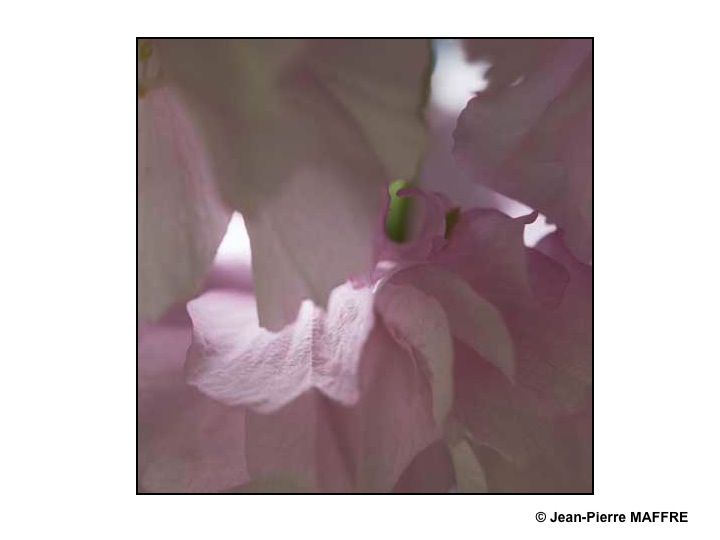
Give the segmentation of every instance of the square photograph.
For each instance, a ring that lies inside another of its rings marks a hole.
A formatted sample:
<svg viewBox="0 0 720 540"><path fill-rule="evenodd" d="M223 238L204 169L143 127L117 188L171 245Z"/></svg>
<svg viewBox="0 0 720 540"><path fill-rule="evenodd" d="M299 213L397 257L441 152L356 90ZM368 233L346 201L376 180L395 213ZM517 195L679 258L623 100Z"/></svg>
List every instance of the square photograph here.
<svg viewBox="0 0 720 540"><path fill-rule="evenodd" d="M593 38L353 38L263 39L137 38L137 494L274 493L593 494Z"/></svg>

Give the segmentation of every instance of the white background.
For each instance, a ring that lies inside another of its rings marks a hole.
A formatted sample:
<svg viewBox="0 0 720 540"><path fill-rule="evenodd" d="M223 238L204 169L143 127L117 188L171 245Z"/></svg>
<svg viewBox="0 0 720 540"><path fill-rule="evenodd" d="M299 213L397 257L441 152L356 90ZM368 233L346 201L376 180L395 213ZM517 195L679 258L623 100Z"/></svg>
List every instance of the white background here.
<svg viewBox="0 0 720 540"><path fill-rule="evenodd" d="M289 2L283 7L274 2L203 2L29 2L5 6L0 24L2 44L0 218L2 244L0 304L2 308L0 485L4 496L0 532L2 538L407 538L568 537L718 537L718 373L718 207L719 103L717 17L702 3L522 2ZM595 36L595 496L312 496L160 497L135 494L135 35L270 35ZM537 524L533 516L538 512L688 510L690 524Z"/></svg>

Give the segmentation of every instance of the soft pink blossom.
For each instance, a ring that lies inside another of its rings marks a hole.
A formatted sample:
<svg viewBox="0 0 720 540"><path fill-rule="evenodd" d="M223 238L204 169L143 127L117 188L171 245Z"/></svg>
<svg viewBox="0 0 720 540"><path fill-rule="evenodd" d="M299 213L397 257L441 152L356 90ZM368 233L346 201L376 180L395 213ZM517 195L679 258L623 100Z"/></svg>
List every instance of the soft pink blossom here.
<svg viewBox="0 0 720 540"><path fill-rule="evenodd" d="M488 63L486 88L462 112L455 131L454 160L451 154L451 117L430 115L431 147L422 167L418 167L424 131L418 112L427 86L427 47L422 41L342 40L159 40L140 50L140 190L139 489L152 492L590 492L592 478L592 295L591 244L591 46L584 40L478 40L465 43L471 57ZM412 199L411 240L397 244L385 235L388 180L415 178L419 170L425 189L407 188L397 194ZM252 259L226 258L223 250L212 261L233 210L242 212L230 224L235 242L237 224L246 224ZM559 228L531 249L522 237L541 211ZM492 188L535 209L515 219L501 212L505 200Z"/></svg>
<svg viewBox="0 0 720 540"><path fill-rule="evenodd" d="M423 234L406 246L412 257L375 274L376 283L340 286L333 291L326 311L309 303L303 304L294 323L275 334L259 327L251 298L238 293L208 293L188 305L195 331L187 365L189 382L214 399L247 411L246 452L249 476L257 482L279 477L291 489L327 491L390 491L416 457L432 443L444 444L455 473L450 483L460 489L505 489L500 478L539 462L557 473L522 484L522 491L588 490L587 478L575 469L585 462L557 454L557 445L573 444L587 450L585 435L573 427L586 411L590 381L590 284L586 268L571 257L572 267L522 244L522 230L528 219L513 219L491 210L464 211L449 235L437 228L443 212L428 212L428 221L439 221L421 228ZM422 197L437 209L448 203L442 196L410 190L404 194Z"/></svg>
<svg viewBox="0 0 720 540"><path fill-rule="evenodd" d="M466 44L473 58L485 58L494 63L487 73L489 86L471 100L460 116L455 133L455 154L473 179L544 214L563 231L566 244L579 260L588 263L592 257L592 39L568 39L552 40L535 39L531 40L469 40Z"/></svg>

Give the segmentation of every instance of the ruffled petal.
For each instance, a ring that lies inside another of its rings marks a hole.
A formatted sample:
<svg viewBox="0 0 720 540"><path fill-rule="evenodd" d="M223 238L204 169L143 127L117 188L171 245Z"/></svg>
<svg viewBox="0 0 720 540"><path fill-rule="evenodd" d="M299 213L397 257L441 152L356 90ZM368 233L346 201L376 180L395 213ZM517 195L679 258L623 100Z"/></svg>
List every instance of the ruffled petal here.
<svg viewBox="0 0 720 540"><path fill-rule="evenodd" d="M296 321L276 334L258 327L251 299L236 293L210 292L191 302L188 307L195 329L187 366L188 380L203 392L225 403L249 405L255 412L247 412L247 460L254 485L293 486L296 491L389 491L416 455L439 437L432 404L444 408L437 416L445 415L451 400L451 349L434 347L431 340L419 345L418 328L400 329L413 335L397 334L399 342L415 344L428 358L408 354L389 336L383 324L374 324L372 290L343 285L332 292L327 312L304 302ZM435 320L443 317L441 308L435 306L424 319ZM444 401L433 396L426 366L435 363L431 385ZM450 338L446 324L438 342L449 346Z"/></svg>
<svg viewBox="0 0 720 540"><path fill-rule="evenodd" d="M460 117L455 133L455 154L474 179L541 212L566 233L566 242L577 258L585 263L591 261L592 216L592 41L588 39L569 39L543 43L508 40L508 44L494 47L488 56L498 60L498 70L494 86L472 99Z"/></svg>
<svg viewBox="0 0 720 540"><path fill-rule="evenodd" d="M221 202L212 179L212 174L203 142L188 117L181 99L171 88L159 88L148 92L139 99L138 111L139 148L138 181L138 260L139 314L145 320L156 320L173 304L188 299L198 292L204 275L210 266L231 215Z"/></svg>
<svg viewBox="0 0 720 540"><path fill-rule="evenodd" d="M230 405L247 405L262 413L275 411L310 389L317 388L335 400L350 405L358 400L357 372L364 343L373 326L372 292L367 288L356 289L347 284L333 290L326 313L307 300L302 304L295 322L275 334L258 326L253 298L230 292L210 292L187 304L193 323L194 334L187 367L188 381L213 398Z"/></svg>
<svg viewBox="0 0 720 540"><path fill-rule="evenodd" d="M249 478L245 458L245 411L241 408L227 407L203 395L185 383L183 372L186 351L190 343L191 329L186 326L145 325L140 332L138 351L138 482L140 491L155 492L219 492L247 482Z"/></svg>
<svg viewBox="0 0 720 540"><path fill-rule="evenodd" d="M330 291L350 277L372 270L375 229L380 221L387 181L414 173L422 143L422 126L416 113L422 101L422 84L429 59L429 47L422 40L396 45L374 40L353 40L335 45L321 41L287 40L159 40L166 83L179 87L192 103L196 121L212 151L212 164L226 202L243 214L251 238L254 276L261 325L275 331L292 321L303 298L325 307Z"/></svg>
<svg viewBox="0 0 720 540"><path fill-rule="evenodd" d="M360 399L354 406L346 407L332 401L315 390L307 392L278 411L268 415L249 413L248 418L248 464L253 478L289 476L309 490L324 492L386 492L392 489L402 473L422 450L440 437L433 418L430 388L425 374L391 337L382 325L376 325L366 343L360 369Z"/></svg>

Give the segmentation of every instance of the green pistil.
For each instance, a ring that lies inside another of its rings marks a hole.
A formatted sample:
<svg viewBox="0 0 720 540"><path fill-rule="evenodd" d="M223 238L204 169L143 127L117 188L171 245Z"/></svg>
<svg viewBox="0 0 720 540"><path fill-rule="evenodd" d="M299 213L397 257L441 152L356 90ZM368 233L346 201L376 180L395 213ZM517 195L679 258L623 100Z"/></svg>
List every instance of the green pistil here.
<svg viewBox="0 0 720 540"><path fill-rule="evenodd" d="M399 197L396 193L402 189L410 186L410 182L403 180L395 180L389 185L390 203L385 225L387 236L395 242L400 243L404 242L408 239L409 217L411 200L407 197Z"/></svg>

